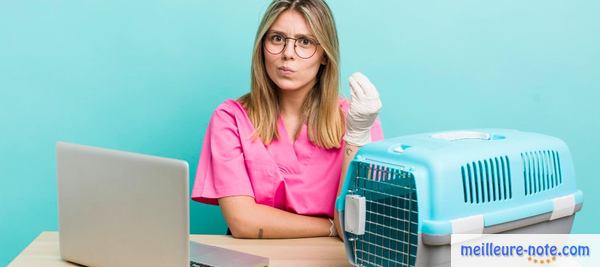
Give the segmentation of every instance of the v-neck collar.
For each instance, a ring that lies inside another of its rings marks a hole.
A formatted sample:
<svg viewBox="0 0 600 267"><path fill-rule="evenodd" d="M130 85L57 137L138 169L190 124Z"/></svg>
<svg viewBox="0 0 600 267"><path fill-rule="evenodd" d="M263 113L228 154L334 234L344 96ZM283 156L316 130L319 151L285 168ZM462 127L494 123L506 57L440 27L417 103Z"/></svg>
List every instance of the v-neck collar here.
<svg viewBox="0 0 600 267"><path fill-rule="evenodd" d="M283 119L280 113L277 120L277 127L279 138L273 141L268 147L269 152L271 153L283 174L300 174L305 165L309 163L315 148L315 145L309 140L307 130L307 125L303 122L298 134L296 140L292 140L285 127Z"/></svg>

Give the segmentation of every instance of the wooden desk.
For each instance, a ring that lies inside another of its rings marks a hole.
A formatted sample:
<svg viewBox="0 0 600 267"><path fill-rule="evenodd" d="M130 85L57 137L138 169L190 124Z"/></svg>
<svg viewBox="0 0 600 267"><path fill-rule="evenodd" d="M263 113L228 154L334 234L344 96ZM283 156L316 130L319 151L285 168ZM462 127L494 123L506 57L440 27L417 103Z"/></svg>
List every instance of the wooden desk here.
<svg viewBox="0 0 600 267"><path fill-rule="evenodd" d="M315 238L272 240L249 240L235 239L230 236L216 235L190 235L191 240L207 244L245 252L270 258L270 266L350 266L345 254L343 243L336 238ZM46 266L50 267L79 266L64 261L60 258L59 249L58 232L43 232L8 265L14 267Z"/></svg>

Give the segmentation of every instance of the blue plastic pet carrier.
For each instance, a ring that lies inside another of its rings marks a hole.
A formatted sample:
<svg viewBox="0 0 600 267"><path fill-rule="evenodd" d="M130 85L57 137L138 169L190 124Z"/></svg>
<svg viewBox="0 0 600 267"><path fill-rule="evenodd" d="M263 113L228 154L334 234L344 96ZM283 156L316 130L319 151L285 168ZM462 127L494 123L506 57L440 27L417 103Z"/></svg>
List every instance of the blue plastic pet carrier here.
<svg viewBox="0 0 600 267"><path fill-rule="evenodd" d="M574 169L569 149L561 139L541 134L502 129L484 129L480 130L421 134L395 138L369 144L361 148L350 165L342 193L337 200L336 207L340 214L346 250L350 262L357 266L450 266L450 238L452 233L540 233L557 234L570 232L575 213L580 210L583 203L583 193L576 189Z"/></svg>

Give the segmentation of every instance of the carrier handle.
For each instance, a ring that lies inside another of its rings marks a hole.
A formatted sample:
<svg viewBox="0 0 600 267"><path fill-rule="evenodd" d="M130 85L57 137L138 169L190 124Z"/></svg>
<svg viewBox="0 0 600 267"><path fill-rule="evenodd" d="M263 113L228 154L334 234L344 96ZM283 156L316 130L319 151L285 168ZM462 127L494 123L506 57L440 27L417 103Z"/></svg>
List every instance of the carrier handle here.
<svg viewBox="0 0 600 267"><path fill-rule="evenodd" d="M488 140L496 140L505 139L505 137L501 135L492 134L487 132L475 131L451 131L447 132L436 133L431 135L432 138L450 141L454 141L467 139Z"/></svg>

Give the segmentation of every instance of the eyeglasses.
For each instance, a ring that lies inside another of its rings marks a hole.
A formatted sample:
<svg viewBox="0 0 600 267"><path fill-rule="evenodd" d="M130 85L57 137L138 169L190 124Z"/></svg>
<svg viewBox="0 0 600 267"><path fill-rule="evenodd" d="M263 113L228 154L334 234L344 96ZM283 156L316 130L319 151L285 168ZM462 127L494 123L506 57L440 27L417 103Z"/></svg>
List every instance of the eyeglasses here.
<svg viewBox="0 0 600 267"><path fill-rule="evenodd" d="M303 37L295 38L287 37L280 33L272 32L265 35L266 39L264 42L265 47L268 52L275 55L280 54L284 51L287 45L289 39L294 40L294 51L300 58L307 59L311 57L316 53L317 47L319 44L318 42L312 39L307 37Z"/></svg>

